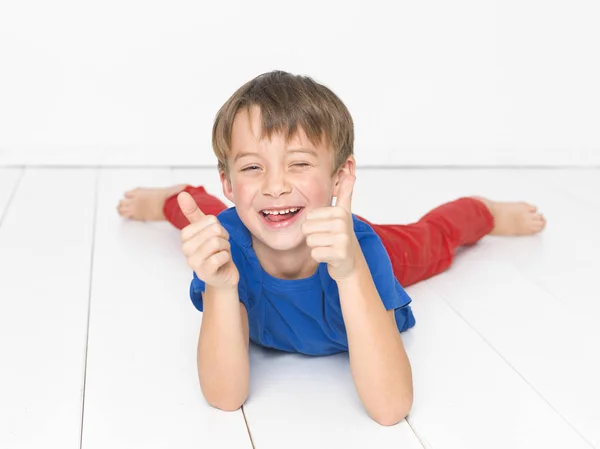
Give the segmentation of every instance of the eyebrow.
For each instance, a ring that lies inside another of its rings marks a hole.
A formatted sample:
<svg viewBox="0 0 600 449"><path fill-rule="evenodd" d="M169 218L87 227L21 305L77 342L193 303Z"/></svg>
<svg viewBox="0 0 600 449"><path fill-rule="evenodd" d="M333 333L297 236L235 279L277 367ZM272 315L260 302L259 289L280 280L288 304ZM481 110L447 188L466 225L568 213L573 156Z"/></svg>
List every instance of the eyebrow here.
<svg viewBox="0 0 600 449"><path fill-rule="evenodd" d="M317 152L311 149L302 147L303 148L298 148L292 149L287 151L287 153L307 153L312 155L316 157L318 157L318 156ZM236 155L234 159L234 163L239 159L244 157L251 156L259 156L259 154L255 152L241 152Z"/></svg>

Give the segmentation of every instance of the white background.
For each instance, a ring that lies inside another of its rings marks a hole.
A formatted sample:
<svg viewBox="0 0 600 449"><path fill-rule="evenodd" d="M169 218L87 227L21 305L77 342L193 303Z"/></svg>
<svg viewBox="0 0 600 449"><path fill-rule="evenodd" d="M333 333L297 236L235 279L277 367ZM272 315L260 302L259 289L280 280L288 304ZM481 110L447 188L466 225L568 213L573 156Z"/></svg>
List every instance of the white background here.
<svg viewBox="0 0 600 449"><path fill-rule="evenodd" d="M600 7L597 1L472 0L411 2L307 0L290 4L278 1L174 1L106 0L101 2L1 0L0 7L0 164L215 165L210 145L210 132L216 111L238 86L259 74L276 68L310 76L330 87L347 104L355 120L357 161L362 165L600 165Z"/></svg>

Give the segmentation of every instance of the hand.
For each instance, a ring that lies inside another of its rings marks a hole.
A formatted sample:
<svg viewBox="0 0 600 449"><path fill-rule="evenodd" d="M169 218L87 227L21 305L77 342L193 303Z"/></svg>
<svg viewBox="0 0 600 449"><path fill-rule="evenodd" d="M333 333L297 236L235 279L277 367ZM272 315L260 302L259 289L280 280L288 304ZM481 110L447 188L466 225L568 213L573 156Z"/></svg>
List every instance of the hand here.
<svg viewBox="0 0 600 449"><path fill-rule="evenodd" d="M193 269L197 276L208 285L218 288L238 286L239 278L239 273L232 259L229 240L229 234L214 215L206 215L201 211L193 198L186 192L181 192L177 198L180 207L186 218L190 221L190 225L181 230L182 250L187 259L188 266Z"/></svg>
<svg viewBox="0 0 600 449"><path fill-rule="evenodd" d="M333 279L338 281L347 277L354 272L356 265L357 252L361 250L355 235L351 210L351 203L354 184L356 179L354 175L343 172L335 206L323 207L308 212L305 221L302 225L302 231L306 237L306 243L311 249L311 256L318 262L326 262L328 266L328 272Z"/></svg>

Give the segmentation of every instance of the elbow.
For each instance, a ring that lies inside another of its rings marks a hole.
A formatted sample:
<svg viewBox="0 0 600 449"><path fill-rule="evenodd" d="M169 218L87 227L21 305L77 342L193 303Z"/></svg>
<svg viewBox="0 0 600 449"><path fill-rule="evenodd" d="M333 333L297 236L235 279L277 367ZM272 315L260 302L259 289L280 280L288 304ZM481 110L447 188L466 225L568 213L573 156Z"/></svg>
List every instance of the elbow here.
<svg viewBox="0 0 600 449"><path fill-rule="evenodd" d="M374 410L369 414L374 421L383 426L392 426L397 424L407 417L412 407L412 396L394 404L391 404Z"/></svg>
<svg viewBox="0 0 600 449"><path fill-rule="evenodd" d="M211 389L204 387L202 390L203 396L208 404L213 407L223 411L234 411L239 410L246 400L248 395L248 388L241 388L237 389L231 388L223 388Z"/></svg>
<svg viewBox="0 0 600 449"><path fill-rule="evenodd" d="M241 400L234 398L216 398L212 400L207 400L208 404L213 407L223 411L226 411L230 412L239 410L245 402L246 398L244 398Z"/></svg>

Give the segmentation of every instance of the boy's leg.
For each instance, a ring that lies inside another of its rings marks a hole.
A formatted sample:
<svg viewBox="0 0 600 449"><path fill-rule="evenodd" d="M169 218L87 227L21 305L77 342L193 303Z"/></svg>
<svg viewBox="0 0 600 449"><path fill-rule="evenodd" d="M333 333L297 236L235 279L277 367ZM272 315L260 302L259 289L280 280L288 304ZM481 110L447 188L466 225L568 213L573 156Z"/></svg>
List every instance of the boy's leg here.
<svg viewBox="0 0 600 449"><path fill-rule="evenodd" d="M380 237L390 257L395 275L403 286L407 286L430 277L443 271L449 267L459 246L472 245L487 234L511 236L535 234L545 228L546 220L536 207L522 202L495 202L479 196L459 199L441 206L431 211L414 224L408 225L377 225L369 223Z"/></svg>
<svg viewBox="0 0 600 449"><path fill-rule="evenodd" d="M424 216L416 223L408 225L378 225L369 223L381 239L389 255L395 275L401 284L405 287L428 278L445 270L450 266L458 246L473 244L494 229L494 217L488 208L482 201L471 198L462 198L451 202L441 205Z"/></svg>
<svg viewBox="0 0 600 449"><path fill-rule="evenodd" d="M216 215L227 207L217 198L207 193L202 186L195 187L184 184L169 187L151 188L138 188L125 192L123 200L121 199L117 208L119 214L125 218L142 221L158 221L167 220L180 230L190 224L180 209L177 200L177 195L183 191L189 192L200 208L205 214Z"/></svg>
<svg viewBox="0 0 600 449"><path fill-rule="evenodd" d="M202 212L207 215L217 215L228 207L223 202L216 197L207 193L203 186L194 187L189 185L180 191L185 191L192 196ZM164 218L180 230L190 224L186 217L182 212L177 201L177 195L181 192L177 192L166 199L163 208Z"/></svg>

